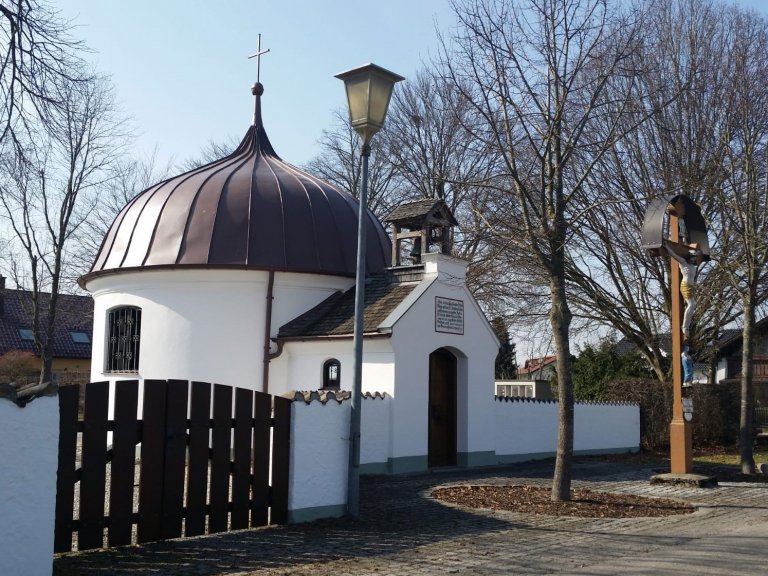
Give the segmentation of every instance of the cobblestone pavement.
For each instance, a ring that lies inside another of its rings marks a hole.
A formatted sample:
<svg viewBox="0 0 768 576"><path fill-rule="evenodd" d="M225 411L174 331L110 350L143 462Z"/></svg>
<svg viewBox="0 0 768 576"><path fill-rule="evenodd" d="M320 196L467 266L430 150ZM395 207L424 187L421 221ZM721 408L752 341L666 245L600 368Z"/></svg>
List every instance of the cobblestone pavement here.
<svg viewBox="0 0 768 576"><path fill-rule="evenodd" d="M470 510L441 504L429 497L434 487L459 483L530 484L551 484L552 462L522 464L482 471L455 470L408 476L363 478L361 485L361 520L342 519L237 532L220 535L61 556L54 563L54 576L95 575L224 575L235 576L278 575L391 575L610 574L765 574L768 555L763 549L768 535L768 484L723 484L712 489L648 484L652 471L622 464L584 461L575 465L573 486L685 500L700 507L694 514L659 518L592 519L523 515L518 513Z"/></svg>

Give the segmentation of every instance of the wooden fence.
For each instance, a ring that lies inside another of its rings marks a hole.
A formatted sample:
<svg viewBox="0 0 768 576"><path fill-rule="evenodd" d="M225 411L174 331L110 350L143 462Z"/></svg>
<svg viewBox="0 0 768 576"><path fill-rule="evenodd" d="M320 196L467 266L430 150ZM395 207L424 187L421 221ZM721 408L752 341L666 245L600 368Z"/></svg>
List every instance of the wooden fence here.
<svg viewBox="0 0 768 576"><path fill-rule="evenodd" d="M246 389L177 380L144 380L143 419L137 419L139 381L121 381L114 384L114 419L109 419L109 382L86 384L84 418L78 420L78 386L60 388L60 430L54 552L72 551L76 534L78 551L206 534L287 522L289 449L291 401Z"/></svg>

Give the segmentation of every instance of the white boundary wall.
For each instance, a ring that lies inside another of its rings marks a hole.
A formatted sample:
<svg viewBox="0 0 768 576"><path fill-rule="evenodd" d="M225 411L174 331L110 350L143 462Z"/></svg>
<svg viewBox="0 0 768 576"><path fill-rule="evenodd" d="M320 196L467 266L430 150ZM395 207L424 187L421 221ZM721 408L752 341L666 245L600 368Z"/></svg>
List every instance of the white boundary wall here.
<svg viewBox="0 0 768 576"><path fill-rule="evenodd" d="M303 522L320 518L343 516L346 507L349 436L351 405L349 401L328 400L325 404L318 400L307 402L297 400L292 403L289 501L289 522ZM363 398L361 421L361 465L386 461L391 451L391 423L392 397L385 394L383 397Z"/></svg>
<svg viewBox="0 0 768 576"><path fill-rule="evenodd" d="M59 424L58 395L38 397L22 409L10 401L0 401L0 463L0 486L2 490L0 501L0 575L48 575L52 573Z"/></svg>
<svg viewBox="0 0 768 576"><path fill-rule="evenodd" d="M538 401L530 399L502 399L495 400L494 409L496 458L501 463L551 457L556 453L558 424L558 401ZM640 421L639 406L634 404L595 404L577 403L574 407L574 453L588 454L637 451L640 445Z"/></svg>
<svg viewBox="0 0 768 576"><path fill-rule="evenodd" d="M293 401L292 410L290 488L289 497L289 522L300 522L343 515L345 511L348 463L350 402L332 399L323 404L320 400ZM501 399L493 403L493 421L495 433L495 452L488 464L517 462L552 457L556 451L558 420L558 403L554 401L539 401L528 399ZM640 440L639 406L631 404L576 404L574 451L578 454L618 453L639 450ZM388 461L399 456L393 453L392 417L395 399L386 395L378 398L365 397L362 402L361 467L364 472L386 473Z"/></svg>

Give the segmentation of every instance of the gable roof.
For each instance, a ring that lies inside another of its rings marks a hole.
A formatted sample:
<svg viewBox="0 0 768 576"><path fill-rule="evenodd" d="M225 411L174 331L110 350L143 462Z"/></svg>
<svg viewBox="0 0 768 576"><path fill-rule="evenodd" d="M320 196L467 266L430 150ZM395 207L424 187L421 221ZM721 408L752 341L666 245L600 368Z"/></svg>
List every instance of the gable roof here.
<svg viewBox="0 0 768 576"><path fill-rule="evenodd" d="M353 287L344 292L339 291L308 311L282 326L278 333L278 339L296 339L352 336L354 331L354 316L355 288ZM420 276L415 274L399 275L393 271L370 277L366 280L365 293L363 334L378 334L378 327L389 315L419 284Z"/></svg>
<svg viewBox="0 0 768 576"><path fill-rule="evenodd" d="M541 358L534 358L526 360L524 366L517 369L518 379L520 375L531 374L538 371L555 362L556 360L555 354Z"/></svg>
<svg viewBox="0 0 768 576"><path fill-rule="evenodd" d="M741 344L743 331L739 328L728 328L722 330L719 335L717 343L717 347L720 355L726 355L735 351ZM638 351L637 347L624 336L622 339L617 342L616 351L618 356L622 357ZM659 346L662 352L667 355L671 354L672 346L671 333L663 333L658 335ZM756 322L755 327L756 333L768 327L768 317Z"/></svg>
<svg viewBox="0 0 768 576"><path fill-rule="evenodd" d="M90 359L93 317L93 299L89 296L58 294L57 316L54 331L53 354L54 358L71 358ZM7 289L0 292L2 303L0 307L0 355L12 350L28 351L37 354L33 341L22 338L21 329L31 329L32 322L31 305L31 292ZM50 298L50 293L40 293L41 309L46 311ZM72 332L81 332L87 334L88 342L77 342L73 339Z"/></svg>
<svg viewBox="0 0 768 576"><path fill-rule="evenodd" d="M443 199L424 199L401 204L394 209L385 219L385 221L401 225L405 225L420 226L423 221L441 221L446 224L457 225L458 223Z"/></svg>

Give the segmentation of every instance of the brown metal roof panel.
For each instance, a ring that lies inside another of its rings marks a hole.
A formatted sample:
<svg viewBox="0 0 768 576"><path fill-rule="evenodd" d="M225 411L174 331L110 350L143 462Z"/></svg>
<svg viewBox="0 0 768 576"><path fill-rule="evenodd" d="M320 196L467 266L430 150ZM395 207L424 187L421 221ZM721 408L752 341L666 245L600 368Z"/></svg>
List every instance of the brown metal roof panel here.
<svg viewBox="0 0 768 576"><path fill-rule="evenodd" d="M277 174L283 200L284 227L287 236L292 236L291 241L286 241L286 259L291 267L295 266L299 268L319 270L323 269L329 264L323 260L318 249L318 240L322 231L317 229L323 225L316 220L315 208L308 191L307 185L312 187L313 196L318 196L316 187L305 177L300 177L296 173L286 170L284 166Z"/></svg>
<svg viewBox="0 0 768 576"><path fill-rule="evenodd" d="M251 157L245 163L229 174L220 194L207 263L212 264L237 265L246 265L248 257L248 242L249 222L252 217L251 208L250 180L255 158Z"/></svg>
<svg viewBox="0 0 768 576"><path fill-rule="evenodd" d="M133 233L121 267L142 266L151 250L152 242L157 227L158 221L165 212L164 208L168 199L174 192L178 185L175 181L170 181L158 187L154 193L149 196L138 216L133 227Z"/></svg>
<svg viewBox="0 0 768 576"><path fill-rule="evenodd" d="M197 172L188 176L175 178L172 182L173 188L163 204L162 210L155 218L155 228L143 262L137 265L160 265L177 261L184 238L184 234L189 216L189 211L194 201L194 197L210 176L208 172Z"/></svg>
<svg viewBox="0 0 768 576"><path fill-rule="evenodd" d="M304 184L308 192L313 222L313 249L321 270L336 271L348 271L345 256L345 245L339 239L344 237L339 228L330 204L329 195L337 195L338 191L328 186L320 186L314 179L305 179Z"/></svg>
<svg viewBox="0 0 768 576"><path fill-rule="evenodd" d="M123 210L123 215L111 246L109 255L101 269L118 268L122 266L131 243L136 225L146 204L152 196L162 185L153 188L137 196L134 201Z"/></svg>
<svg viewBox="0 0 768 576"><path fill-rule="evenodd" d="M354 274L356 264L355 259L357 221L355 216L358 205L350 201L351 197L331 185L303 172L288 164L284 164L286 170L300 178L309 196L314 222L314 245L317 252L321 271Z"/></svg>
<svg viewBox="0 0 768 576"><path fill-rule="evenodd" d="M206 172L206 179L194 193L186 220L175 262L179 264L196 264L208 262L211 242L217 216L220 198L230 174L229 170L234 168L237 164L243 161L238 158L233 158L216 170ZM183 210L183 203L178 209ZM163 262L158 257L158 264ZM183 197L179 196L180 202Z"/></svg>
<svg viewBox="0 0 768 576"><path fill-rule="evenodd" d="M251 212L248 241L248 264L252 266L285 269L288 264L285 245L287 240L286 235L290 233L285 227L284 200L275 172L269 160L261 155L258 160L257 169L251 175L249 208Z"/></svg>

